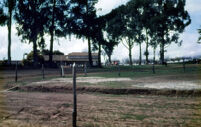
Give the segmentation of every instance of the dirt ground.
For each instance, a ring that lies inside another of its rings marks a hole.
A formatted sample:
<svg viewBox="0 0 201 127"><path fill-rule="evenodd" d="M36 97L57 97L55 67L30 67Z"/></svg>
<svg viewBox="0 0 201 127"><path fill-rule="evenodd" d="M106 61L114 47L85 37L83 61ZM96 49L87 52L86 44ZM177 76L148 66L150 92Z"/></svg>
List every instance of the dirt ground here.
<svg viewBox="0 0 201 127"><path fill-rule="evenodd" d="M157 78L159 77L146 77L146 79L140 79L122 78L123 77L116 78L112 78L94 77L78 77L76 81L78 83L89 83L98 86L97 84L101 83L112 82L125 82L125 84L129 82L133 84L133 85L129 87L133 88L131 87L138 88L143 88L162 89L169 89L182 90L201 89L201 79L199 79L195 80L191 79L187 81L183 80L178 80L180 79L174 80L175 79L170 80L170 77L172 76L166 76L165 78L163 77ZM57 78L53 79L44 81L34 82L30 83L29 86L36 85L52 85L56 86L60 84L66 85L71 83L72 85L72 78ZM167 81L164 80L166 79ZM100 85L99 86L100 88Z"/></svg>
<svg viewBox="0 0 201 127"><path fill-rule="evenodd" d="M132 78L127 78L123 77L115 78L92 77L77 77L77 88L78 92L85 93L91 92L113 94L130 94L157 95L180 96L201 96L201 79L200 79L195 75L182 75L178 77L174 75L168 75L164 76L144 77L134 79ZM16 86L13 90L27 91L32 92L59 92L66 93L64 92L72 93L72 78L68 78L67 77L63 78L52 78L54 79L35 81L31 82L23 84L24 83L14 84L11 85Z"/></svg>
<svg viewBox="0 0 201 127"><path fill-rule="evenodd" d="M201 123L201 98L168 97L150 96L135 96L131 95L123 96L112 95L94 94L78 94L78 107L77 105L78 113L77 122L79 127L122 127L145 126L199 126ZM30 93L24 92L6 92L5 95L7 99L6 104L7 112L0 126L13 126L9 123L18 123L18 126L23 126L30 125L34 126L41 125L39 126L58 127L71 126L72 118L72 94L58 93L38 93L34 92Z"/></svg>
<svg viewBox="0 0 201 127"><path fill-rule="evenodd" d="M78 76L77 81L78 94L77 98L78 100L77 105L78 115L77 119L78 127L127 127L152 126L156 127L167 126L189 126L196 127L201 125L201 96L176 96L179 94L191 95L195 93L201 95L200 85L201 87L201 74L175 74L163 75L149 76L133 78L129 77L103 78L92 76L96 73L91 73L88 77ZM0 127L68 127L72 127L72 112L73 108L72 83L72 78L67 77L63 78L59 78L59 70L54 70L49 72L45 80L41 80L41 71L34 71L26 70L20 72L18 84L14 82L14 76L13 71L7 71L3 76L0 72ZM4 90L10 88L15 87L14 91ZM175 94L175 96L163 96L167 93L172 95ZM151 90L157 94L150 94L150 90ZM171 89L171 91L164 91L164 89ZM55 76L58 78L51 78ZM137 92L139 94L133 94ZM147 92L149 94L143 94Z"/></svg>

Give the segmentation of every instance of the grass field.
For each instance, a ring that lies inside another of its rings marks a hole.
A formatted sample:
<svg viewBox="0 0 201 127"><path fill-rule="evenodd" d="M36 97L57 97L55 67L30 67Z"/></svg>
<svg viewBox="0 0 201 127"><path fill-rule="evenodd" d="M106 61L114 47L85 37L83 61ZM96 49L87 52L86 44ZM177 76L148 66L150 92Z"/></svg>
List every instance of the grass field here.
<svg viewBox="0 0 201 127"><path fill-rule="evenodd" d="M167 97L161 96L148 96L118 95L92 94L78 94L78 123L79 127L122 127L145 126L193 126L198 127L201 123L201 105L200 98ZM72 108L72 94L48 93L37 93L33 92L31 93L21 92L19 93L13 92L6 94L9 112L10 115L8 119L4 121L4 124L7 124L12 121L24 124L47 126L53 127L58 126L64 127L65 126L71 126L72 116L71 118Z"/></svg>
<svg viewBox="0 0 201 127"><path fill-rule="evenodd" d="M132 89L133 85L167 83L167 82L176 83L194 83L201 86L201 65L186 65L185 73L182 65L176 64L175 65L161 66L160 65L156 66L156 74L152 74L152 65L134 66L120 66L120 77L118 74L118 67L109 67L101 69L89 69L86 77L82 71L77 74L78 78L77 86L80 90L78 96L78 127L122 127L145 126L189 126L196 127L201 125L201 96L193 97L171 96L130 94L125 95L105 94L97 92L82 92L82 87L87 88L101 88L114 90L119 89ZM57 91L53 92L46 92L45 90L39 91L8 91L1 92L0 101L0 113L2 112L0 127L10 127L14 126L21 127L48 127L52 127L59 126L57 127L71 126L72 116L72 92L66 91L62 88L71 88L72 86L70 79L72 80L71 72L69 70L64 78L60 78L58 70L50 70L46 71L45 79L42 79L41 70L35 70L31 71L23 70L19 70L19 80L16 84L14 81L14 71L10 70L11 71L5 71L0 76L1 84L1 88L7 89L16 86L31 88L29 87L44 89L42 88L57 89L63 89L64 92ZM119 81L108 81L108 79L122 79L130 79L131 80ZM103 82L98 82L99 78L93 79L95 77L102 77L101 80L107 80ZM80 82L87 78L91 79L87 82ZM95 82L89 83L92 78Z"/></svg>

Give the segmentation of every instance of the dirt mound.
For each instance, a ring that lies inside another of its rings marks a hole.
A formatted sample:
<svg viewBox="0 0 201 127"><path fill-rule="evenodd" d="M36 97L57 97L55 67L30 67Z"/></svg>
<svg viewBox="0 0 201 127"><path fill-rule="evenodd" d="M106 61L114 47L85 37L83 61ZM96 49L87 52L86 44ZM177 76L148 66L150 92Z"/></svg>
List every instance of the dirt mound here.
<svg viewBox="0 0 201 127"><path fill-rule="evenodd" d="M191 90L184 90L166 89L154 89L136 88L115 88L111 88L93 87L84 86L82 87L77 87L77 91L80 93L88 93L88 92L92 93L96 93L113 94L121 95L125 94L142 95L156 95L173 96L201 96L201 90L195 90L197 89ZM19 86L12 89L13 90L25 91L32 92L50 92L67 93L72 93L72 86L42 86L38 85L36 86Z"/></svg>
<svg viewBox="0 0 201 127"><path fill-rule="evenodd" d="M128 78L111 78L95 77L77 77L76 82L81 83L89 83L93 84L103 82L119 81L132 81L132 79ZM55 83L72 83L72 78L56 78L54 79L48 80L46 81L34 82L31 84L48 84L52 83L50 84Z"/></svg>

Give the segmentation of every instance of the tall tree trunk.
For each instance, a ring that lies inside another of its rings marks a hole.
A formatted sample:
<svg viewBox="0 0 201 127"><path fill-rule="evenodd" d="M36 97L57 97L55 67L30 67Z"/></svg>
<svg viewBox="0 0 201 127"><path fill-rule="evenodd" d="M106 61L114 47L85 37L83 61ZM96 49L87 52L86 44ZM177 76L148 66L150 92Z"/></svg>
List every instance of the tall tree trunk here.
<svg viewBox="0 0 201 127"><path fill-rule="evenodd" d="M93 65L92 57L91 50L91 44L89 36L88 39L88 54L89 64L91 68Z"/></svg>
<svg viewBox="0 0 201 127"><path fill-rule="evenodd" d="M36 39L34 39L33 44L33 66L36 67L37 67L38 62L37 51L37 46Z"/></svg>
<svg viewBox="0 0 201 127"><path fill-rule="evenodd" d="M12 11L9 10L9 20L7 25L8 29L8 64L11 64L11 34L12 20Z"/></svg>
<svg viewBox="0 0 201 127"><path fill-rule="evenodd" d="M110 65L112 63L111 58L111 54L109 54L108 56L109 60Z"/></svg>
<svg viewBox="0 0 201 127"><path fill-rule="evenodd" d="M128 42L129 40L129 46L128 44L129 52L129 57L130 65L133 65L132 60L132 49L131 40L129 38Z"/></svg>
<svg viewBox="0 0 201 127"><path fill-rule="evenodd" d="M139 57L139 65L141 65L142 59L142 54L141 41L139 44L139 49L140 47L139 52L140 50Z"/></svg>
<svg viewBox="0 0 201 127"><path fill-rule="evenodd" d="M52 10L53 8L52 15L52 25L50 29L51 38L50 41L50 47L49 60L49 64L52 65L53 57L53 50L54 36L54 29L55 25L54 27L55 21L54 16L55 18L54 14L55 16L55 8L56 0L53 0L53 6Z"/></svg>
<svg viewBox="0 0 201 127"><path fill-rule="evenodd" d="M130 46L129 47L129 61L130 65L133 65L132 60L132 50Z"/></svg>
<svg viewBox="0 0 201 127"><path fill-rule="evenodd" d="M88 52L89 66L92 67L93 65L92 57L91 50L91 46L90 37L89 36L91 35L88 35L87 40L88 38ZM86 2L86 13L88 17L89 9L88 4L88 0ZM89 32L89 27L87 24L87 29Z"/></svg>
<svg viewBox="0 0 201 127"><path fill-rule="evenodd" d="M146 59L146 63L147 65L149 61L148 58L148 54L149 56L148 51L148 45L149 47L148 41L148 37L147 28L146 30L146 52L145 50L146 55L145 53Z"/></svg>
<svg viewBox="0 0 201 127"><path fill-rule="evenodd" d="M161 64L165 64L164 57L164 41L163 41L160 46L160 58Z"/></svg>
<svg viewBox="0 0 201 127"><path fill-rule="evenodd" d="M99 45L98 58L98 67L102 68L100 67L102 67L101 64L101 45L99 41Z"/></svg>
<svg viewBox="0 0 201 127"><path fill-rule="evenodd" d="M153 69L153 74L155 74L155 52L156 48L154 46L153 51L153 68L152 71Z"/></svg>

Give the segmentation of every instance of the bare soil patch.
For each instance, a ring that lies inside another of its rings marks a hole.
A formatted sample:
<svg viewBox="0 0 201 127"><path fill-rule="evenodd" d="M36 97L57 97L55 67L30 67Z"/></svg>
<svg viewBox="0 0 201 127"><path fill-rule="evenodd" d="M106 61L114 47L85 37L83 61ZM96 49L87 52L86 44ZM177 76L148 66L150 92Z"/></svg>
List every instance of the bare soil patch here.
<svg viewBox="0 0 201 127"><path fill-rule="evenodd" d="M91 92L95 92L107 94L130 94L151 95L155 95L176 96L201 96L201 89L200 80L195 80L183 81L178 79L178 80L172 79L174 80L166 80L170 78L167 75L164 79L164 77L153 77L151 78L147 77L143 79L143 78L134 79L128 78L114 78L92 77L78 77L77 80L77 91L82 93ZM53 79L44 81L32 82L26 85L16 86L13 90L27 91L34 92L32 91L45 92L54 92L71 93L72 89L72 78L57 78ZM108 86L112 83L112 87Z"/></svg>
<svg viewBox="0 0 201 127"><path fill-rule="evenodd" d="M172 97L146 96L132 96L134 95L122 96L107 95L97 94L78 94L78 127L102 127L109 126L113 127L150 126L199 126L201 122L201 113L200 115L201 107L201 98L194 98ZM36 125L52 127L58 127L71 126L72 117L72 101L73 97L72 94L56 93L39 93L34 92L30 93L24 92L7 92L5 94L7 101L6 100L7 108L7 117L2 122L1 126L7 125L15 123L27 126Z"/></svg>

